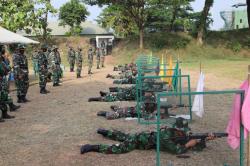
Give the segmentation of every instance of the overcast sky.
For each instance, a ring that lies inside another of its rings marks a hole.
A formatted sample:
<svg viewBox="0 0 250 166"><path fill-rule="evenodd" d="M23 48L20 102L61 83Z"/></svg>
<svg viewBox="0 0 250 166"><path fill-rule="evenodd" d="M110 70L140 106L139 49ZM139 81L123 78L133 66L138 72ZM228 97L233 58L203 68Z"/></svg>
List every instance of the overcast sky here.
<svg viewBox="0 0 250 166"><path fill-rule="evenodd" d="M224 23L220 16L220 11L226 10L230 10L233 8L231 7L233 4L240 3L244 3L247 1L243 0L213 0L215 1L213 6L211 10L212 15L214 22L212 26L211 26L213 30L218 30L223 27ZM101 9L96 6L87 6L89 13L90 11L90 16L86 19L93 22L101 12ZM201 11L203 8L205 0L194 0L196 1L192 3L192 6L195 11ZM52 0L52 5L58 9L65 3L70 0ZM50 17L50 20L55 20L58 18L56 17Z"/></svg>

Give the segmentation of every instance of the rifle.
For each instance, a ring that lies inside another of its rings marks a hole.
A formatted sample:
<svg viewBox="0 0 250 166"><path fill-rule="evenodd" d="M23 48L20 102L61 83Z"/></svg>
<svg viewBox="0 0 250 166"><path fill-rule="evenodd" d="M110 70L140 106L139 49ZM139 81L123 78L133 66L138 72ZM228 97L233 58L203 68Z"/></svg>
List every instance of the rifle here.
<svg viewBox="0 0 250 166"><path fill-rule="evenodd" d="M203 141L205 141L207 137L208 138L210 135L211 137L211 134L216 138L218 138L227 137L228 135L227 133L199 133L193 134L191 133L184 136L179 136L170 138L173 139L177 142L188 142L190 140L195 139L199 139Z"/></svg>

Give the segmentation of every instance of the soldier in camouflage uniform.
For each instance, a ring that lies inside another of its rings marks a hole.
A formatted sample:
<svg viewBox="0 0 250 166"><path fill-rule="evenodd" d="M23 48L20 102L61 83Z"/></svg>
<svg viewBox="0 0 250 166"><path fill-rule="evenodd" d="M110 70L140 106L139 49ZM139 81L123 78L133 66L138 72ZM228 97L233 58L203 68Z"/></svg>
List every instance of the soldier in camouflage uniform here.
<svg viewBox="0 0 250 166"><path fill-rule="evenodd" d="M8 109L8 104L10 107L10 112L11 110L11 106L13 103L12 99L9 96L8 91L8 87L6 90L6 80L4 79L8 74L10 70L4 62L4 59L2 55L6 54L5 53L5 50L3 45L0 45L0 113L0 122L1 122L5 121L2 119L11 119L15 117L13 116L11 116L7 113Z"/></svg>
<svg viewBox="0 0 250 166"><path fill-rule="evenodd" d="M120 75L113 75L109 74L105 77L107 78L116 79L125 79L131 76L134 76L134 78L137 74L137 70L131 70L124 72L118 74Z"/></svg>
<svg viewBox="0 0 250 166"><path fill-rule="evenodd" d="M106 67L104 65L106 53L106 45L104 41L102 41L101 44L101 55L100 53L101 59L101 67Z"/></svg>
<svg viewBox="0 0 250 166"><path fill-rule="evenodd" d="M70 47L68 53L68 59L70 67L70 72L74 72L75 58L75 52L73 48L74 47Z"/></svg>
<svg viewBox="0 0 250 166"><path fill-rule="evenodd" d="M119 71L124 72L134 69L136 69L136 64L132 63L128 64L122 65L119 65L114 67L113 71Z"/></svg>
<svg viewBox="0 0 250 166"><path fill-rule="evenodd" d="M13 59L14 73L15 82L17 89L17 93L18 103L24 103L28 101L26 98L26 95L28 91L29 85L29 76L28 61L26 56L24 53L25 49L24 45L19 45L18 48L18 53L13 55Z"/></svg>
<svg viewBox="0 0 250 166"><path fill-rule="evenodd" d="M82 49L79 45L78 48L78 50L76 52L76 58L77 72L77 78L81 78L82 65L83 61Z"/></svg>
<svg viewBox="0 0 250 166"><path fill-rule="evenodd" d="M48 67L47 78L47 82L51 82L52 80L53 73L52 64L52 59L51 55L52 49L51 47L48 47L46 54L46 59L47 57L48 64L47 69Z"/></svg>
<svg viewBox="0 0 250 166"><path fill-rule="evenodd" d="M33 54L32 55L32 59L33 69L35 76L38 74L38 50L35 50Z"/></svg>
<svg viewBox="0 0 250 166"><path fill-rule="evenodd" d="M49 56L51 60L51 65L53 80L53 86L60 86L59 81L60 83L60 77L61 67L60 69L61 60L60 53L58 51L58 47L54 45L52 48L52 51Z"/></svg>
<svg viewBox="0 0 250 166"><path fill-rule="evenodd" d="M4 46L1 46L0 47L2 47L1 50L0 54L1 62L5 70L5 71L7 74L2 77L1 86L3 92L7 97L5 101L4 99L4 103L9 106L10 111L15 111L19 108L21 107L19 106L14 105L13 100L9 94L9 79L8 81L9 75L10 70L11 72L10 62L8 58L8 57L5 56L5 50Z"/></svg>
<svg viewBox="0 0 250 166"><path fill-rule="evenodd" d="M148 150L156 148L157 140L157 132L142 132L134 134L126 134L120 131L115 130L97 129L97 133L103 136L112 140L119 141L119 144L108 145L104 144L93 145L87 144L82 146L80 152L82 154L89 152L97 152L107 154L119 154L126 153L132 151L136 149L143 150ZM172 154L177 154L177 155L181 154L186 153L189 149L199 151L203 150L206 146L205 140L192 139L188 140L178 140L177 137L184 137L189 134L189 129L190 128L186 129L188 125L187 121L180 118L178 118L177 121L182 121L182 123L176 122L176 128L170 128L166 127L161 129L160 134L160 150L168 152ZM213 134L209 134L208 140L214 139Z"/></svg>
<svg viewBox="0 0 250 166"><path fill-rule="evenodd" d="M134 88L129 88L127 89L123 89L122 91L114 92L103 92L101 91L100 93L101 97L91 98L89 98L88 102L97 101L107 102L122 101L128 101L135 100L136 96L136 89Z"/></svg>
<svg viewBox="0 0 250 166"><path fill-rule="evenodd" d="M132 76L128 76L127 78L114 80L113 83L114 84L136 84L136 77Z"/></svg>
<svg viewBox="0 0 250 166"><path fill-rule="evenodd" d="M93 56L94 52L91 46L88 51L88 74L93 74L91 71L93 64Z"/></svg>
<svg viewBox="0 0 250 166"><path fill-rule="evenodd" d="M100 69L100 65L101 53L101 49L99 48L97 48L96 54L97 68L98 69Z"/></svg>
<svg viewBox="0 0 250 166"><path fill-rule="evenodd" d="M47 54L47 45L43 44L41 48L41 51L39 51L38 60L39 76L39 81L40 93L42 94L46 94L50 92L46 90L47 79L48 69L48 62L46 54Z"/></svg>

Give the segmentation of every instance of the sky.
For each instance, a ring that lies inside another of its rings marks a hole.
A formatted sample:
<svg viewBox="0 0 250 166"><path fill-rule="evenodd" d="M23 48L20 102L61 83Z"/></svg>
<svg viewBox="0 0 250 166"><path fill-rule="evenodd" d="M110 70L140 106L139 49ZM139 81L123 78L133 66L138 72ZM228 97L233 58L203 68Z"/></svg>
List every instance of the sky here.
<svg viewBox="0 0 250 166"><path fill-rule="evenodd" d="M211 25L211 29L216 30L218 30L222 28L224 24L224 22L221 18L220 15L220 11L228 11L232 10L232 5L238 3L244 3L247 1L245 0L213 0L215 1L213 6L210 12L211 12L213 20L214 20L213 24ZM86 20L95 22L94 21L100 13L101 13L102 9L96 6L87 6L87 8L90 13L90 14ZM196 1L192 2L192 6L195 12L196 11L201 11L203 8L205 1L206 0L194 0ZM54 7L58 9L69 0L52 0L52 3ZM49 20L55 20L58 18L50 16Z"/></svg>

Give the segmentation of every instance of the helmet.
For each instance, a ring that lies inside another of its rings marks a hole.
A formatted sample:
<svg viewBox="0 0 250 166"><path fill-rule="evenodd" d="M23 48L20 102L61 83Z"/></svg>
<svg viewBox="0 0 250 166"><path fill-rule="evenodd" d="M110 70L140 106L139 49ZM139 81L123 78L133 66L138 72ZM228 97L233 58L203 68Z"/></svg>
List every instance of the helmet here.
<svg viewBox="0 0 250 166"><path fill-rule="evenodd" d="M180 117L176 119L176 123L175 124L176 128L181 128L188 129L189 128L188 125L188 121L185 119L181 117Z"/></svg>
<svg viewBox="0 0 250 166"><path fill-rule="evenodd" d="M48 45L46 44L42 44L41 47L41 49L48 49Z"/></svg>
<svg viewBox="0 0 250 166"><path fill-rule="evenodd" d="M155 102L149 99L147 99L144 101L145 109L146 111L151 113L154 112L157 106Z"/></svg>
<svg viewBox="0 0 250 166"><path fill-rule="evenodd" d="M25 49L26 48L24 44L18 44L17 49Z"/></svg>

